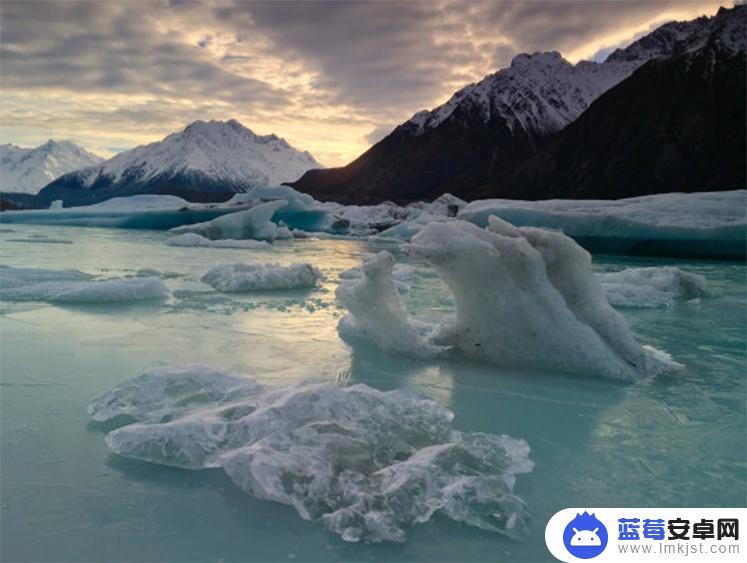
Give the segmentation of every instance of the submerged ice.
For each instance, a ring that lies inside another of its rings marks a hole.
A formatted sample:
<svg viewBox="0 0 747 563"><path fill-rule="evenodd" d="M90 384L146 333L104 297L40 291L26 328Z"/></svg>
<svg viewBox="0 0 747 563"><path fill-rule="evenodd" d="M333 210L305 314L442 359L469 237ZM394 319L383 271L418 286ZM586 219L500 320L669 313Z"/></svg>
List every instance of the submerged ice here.
<svg viewBox="0 0 747 563"><path fill-rule="evenodd" d="M92 400L88 412L95 421L128 424L110 432L105 440L114 453L153 463L192 469L221 467L245 493L292 506L302 518L317 520L347 541L404 541L408 526L425 522L437 513L463 524L519 538L525 533L528 515L524 502L512 492L517 474L532 471L527 442L507 436L453 430L451 412L437 403L399 391L382 392L361 384L348 387L306 382L287 387L266 389L251 380L218 373L202 366L160 368L133 379Z"/></svg>
<svg viewBox="0 0 747 563"><path fill-rule="evenodd" d="M702 276L694 273L688 272L676 267L659 267L630 268L617 272L611 272L596 274L604 290L607 300L613 305L623 307L638 307L642 308L671 307L678 301L685 301L702 298L709 294L707 280Z"/></svg>
<svg viewBox="0 0 747 563"><path fill-rule="evenodd" d="M287 266L282 266L275 264L254 264L236 263L216 266L210 270L202 277L202 281L223 292L238 292L264 290L278 290L301 289L314 287L322 277L321 272L311 264L305 263L298 263Z"/></svg>
<svg viewBox="0 0 747 563"><path fill-rule="evenodd" d="M266 241L248 239L244 240L238 239L224 239L212 240L196 233L188 232L173 237L166 241L166 245L178 247L205 247L214 248L268 249L272 246Z"/></svg>
<svg viewBox="0 0 747 563"><path fill-rule="evenodd" d="M337 298L350 312L338 326L342 336L367 338L382 348L420 357L457 353L502 365L596 374L623 380L633 380L673 365L663 353L641 346L634 338L624 318L608 304L601 285L592 272L590 255L570 238L558 232L532 228L518 228L492 216L486 229L461 221L428 224L403 248L408 254L429 264L436 270L452 293L456 309L455 317L445 317L436 323L413 319L407 313L392 279L393 258L387 251L367 258L363 266L364 278L344 280L337 289Z"/></svg>

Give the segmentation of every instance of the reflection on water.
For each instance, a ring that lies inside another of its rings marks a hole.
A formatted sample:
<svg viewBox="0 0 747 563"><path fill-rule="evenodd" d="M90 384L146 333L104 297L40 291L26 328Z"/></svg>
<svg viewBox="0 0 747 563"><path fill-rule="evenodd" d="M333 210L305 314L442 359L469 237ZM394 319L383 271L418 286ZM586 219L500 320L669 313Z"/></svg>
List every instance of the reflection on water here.
<svg viewBox="0 0 747 563"><path fill-rule="evenodd" d="M687 367L684 371L626 386L594 378L513 370L464 361L423 362L381 352L364 344L353 349L339 339L335 324L344 313L335 303L334 292L340 272L359 264L363 252L385 248L405 260L394 243L325 239L282 242L268 250L200 249L165 246L165 233L18 225L2 239L2 264L18 267L75 268L104 278L137 275L138 270L156 270L175 295L167 302L129 306L54 306L42 303L0 303L0 383L2 451L3 558L10 560L380 560L550 560L542 541L546 518L561 507L584 505L715 506L745 503L745 332L747 325L744 264L598 256L598 268L607 270L666 263L706 276L716 296L666 309L624 311L639 339L667 351ZM452 408L457 429L508 434L526 439L533 449L534 473L518 477L516 492L527 502L534 519L531 539L522 545L437 518L412 530L405 545L351 545L297 517L291 508L253 499L239 491L220 471L182 471L116 458L104 445L101 430L89 426L85 409L88 399L160 363L201 363L278 385L308 379L367 384L380 389L407 388ZM327 278L314 291L223 295L198 282L212 265L237 261L289 263L303 260L319 267ZM440 315L452 309L442 282L417 268L406 302L414 313ZM36 234L73 244L20 244L4 238L40 239Z"/></svg>

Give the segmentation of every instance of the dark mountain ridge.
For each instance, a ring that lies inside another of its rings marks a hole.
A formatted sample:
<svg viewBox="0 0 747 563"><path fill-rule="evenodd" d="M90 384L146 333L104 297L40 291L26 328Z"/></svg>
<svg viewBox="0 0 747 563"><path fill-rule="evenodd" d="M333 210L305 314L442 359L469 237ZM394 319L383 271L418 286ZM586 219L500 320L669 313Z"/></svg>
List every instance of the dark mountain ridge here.
<svg viewBox="0 0 747 563"><path fill-rule="evenodd" d="M511 66L459 91L447 103L431 111L418 113L346 167L310 171L290 185L319 199L351 203L408 202L432 199L446 192L468 200L490 197L526 199L563 198L616 198L671 191L690 191L744 187L745 30L747 26L747 6L720 10L715 17L665 24L626 48L615 51L603 64L584 62L572 66L555 53L516 56Z"/></svg>

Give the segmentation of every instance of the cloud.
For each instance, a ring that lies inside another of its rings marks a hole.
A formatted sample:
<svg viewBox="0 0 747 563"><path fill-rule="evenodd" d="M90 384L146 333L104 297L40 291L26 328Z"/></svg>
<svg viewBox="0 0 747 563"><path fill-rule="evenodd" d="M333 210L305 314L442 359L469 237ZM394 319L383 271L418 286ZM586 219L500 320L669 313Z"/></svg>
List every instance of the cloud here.
<svg viewBox="0 0 747 563"><path fill-rule="evenodd" d="M211 43L210 37L200 40L201 47L191 47L169 33L158 29L156 17L162 4L149 4L154 9L131 10L126 3L24 2L4 2L2 13L2 41L0 45L3 89L57 88L72 91L142 95L188 99L210 98L234 104L250 103L265 109L277 108L288 102L286 91L263 81L230 72L199 51Z"/></svg>

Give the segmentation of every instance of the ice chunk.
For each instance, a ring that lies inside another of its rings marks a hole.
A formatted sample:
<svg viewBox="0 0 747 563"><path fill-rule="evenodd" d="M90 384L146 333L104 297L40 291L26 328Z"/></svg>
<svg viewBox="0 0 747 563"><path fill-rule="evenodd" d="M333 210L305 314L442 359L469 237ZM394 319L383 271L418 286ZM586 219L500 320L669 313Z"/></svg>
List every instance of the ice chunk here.
<svg viewBox="0 0 747 563"><path fill-rule="evenodd" d="M249 205L253 206L268 201L284 201L288 204L278 209L274 215L273 220L278 223L283 223L289 228L302 231L326 231L329 220L329 206L319 202L309 195L299 192L288 186L274 186L270 187L256 187L245 193L237 194L224 205Z"/></svg>
<svg viewBox="0 0 747 563"><path fill-rule="evenodd" d="M381 232L379 236L397 238L404 240L409 240L423 228L428 224L434 222L445 222L451 220L449 217L432 215L428 213L422 213L412 220L404 221Z"/></svg>
<svg viewBox="0 0 747 563"><path fill-rule="evenodd" d="M92 276L76 270L56 270L4 267L0 268L0 299L6 301L45 301L55 303L97 303L130 302L148 300L163 299L169 296L169 290L160 280L152 278L113 279L97 281L92 280Z"/></svg>
<svg viewBox="0 0 747 563"><path fill-rule="evenodd" d="M261 290L279 290L311 288L323 277L318 269L307 263L298 263L287 266L282 266L275 264L252 264L236 263L217 266L211 269L202 277L202 281L220 291L229 292L237 292Z"/></svg>
<svg viewBox="0 0 747 563"><path fill-rule="evenodd" d="M262 249L268 249L272 247L268 242L250 239L246 240L226 239L211 240L203 236L196 233L186 233L170 238L165 244L178 247L199 247L222 248Z"/></svg>
<svg viewBox="0 0 747 563"><path fill-rule="evenodd" d="M123 416L137 421L164 422L194 406L209 403L219 404L258 394L263 388L254 381L225 374L202 365L173 366L169 365L146 372L137 378L126 381L107 392L91 400L88 407L88 413L95 422L108 422Z"/></svg>
<svg viewBox="0 0 747 563"><path fill-rule="evenodd" d="M431 343L426 332L432 328L409 317L402 303L392 276L394 259L390 253L382 251L377 254L365 256L362 268L363 277L349 277L341 282L336 289L337 300L349 310L349 314L340 321L339 328L341 335L348 338L361 338L371 340L383 349L420 357L433 357L441 351L440 347Z"/></svg>
<svg viewBox="0 0 747 563"><path fill-rule="evenodd" d="M408 240L428 224L432 222L446 222L455 217L460 209L464 208L468 204L463 200L450 194L443 194L431 203L420 202L411 204L406 207L409 213L406 219L399 223L382 231L379 236L398 238L404 240Z"/></svg>
<svg viewBox="0 0 747 563"><path fill-rule="evenodd" d="M271 220L275 212L287 205L284 200L265 202L250 209L222 216L207 222L177 227L170 231L176 234L189 233L195 233L211 240L224 239L246 239L271 240L292 237L287 228L280 227Z"/></svg>
<svg viewBox="0 0 747 563"><path fill-rule="evenodd" d="M700 275L684 271L676 267L644 267L642 268L630 268L617 272L598 273L597 277L601 284L607 299L612 305L627 307L672 307L676 301L687 301L700 298L708 295L708 285L706 279Z"/></svg>
<svg viewBox="0 0 747 563"><path fill-rule="evenodd" d="M314 383L265 390L251 381L209 372L207 368L187 367L158 370L121 385L91 402L89 413L97 420L115 420L121 415L141 421L113 430L105 440L116 454L154 463L192 469L221 467L242 490L257 497L291 505L302 518L317 520L347 541L404 541L408 526L427 521L436 513L477 528L522 537L529 517L523 501L512 493L516 475L532 471L527 442L507 436L455 431L452 427L453 414L437 403L399 391L382 392L361 384L348 387Z"/></svg>
<svg viewBox="0 0 747 563"><path fill-rule="evenodd" d="M744 259L747 233L747 189L733 191L690 193L670 193L616 200L565 200L523 201L496 199L475 201L465 206L459 213L458 217L484 227L492 214L518 226L534 226L561 230L591 250L617 253L728 258Z"/></svg>
<svg viewBox="0 0 747 563"><path fill-rule="evenodd" d="M428 326L413 321L406 313L395 290L391 275L393 259L388 253L382 253L364 263L364 280L345 280L338 288L338 300L351 311L338 327L342 335L368 338L382 348L419 356L429 356L450 351L503 365L595 374L623 380L633 380L672 366L661 354L649 352L635 340L624 318L607 303L601 286L592 273L590 255L563 233L530 228L519 229L493 216L486 230L462 221L429 224L402 248L410 254L431 264L451 290L456 308L456 316Z"/></svg>

